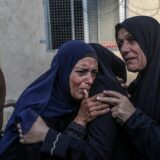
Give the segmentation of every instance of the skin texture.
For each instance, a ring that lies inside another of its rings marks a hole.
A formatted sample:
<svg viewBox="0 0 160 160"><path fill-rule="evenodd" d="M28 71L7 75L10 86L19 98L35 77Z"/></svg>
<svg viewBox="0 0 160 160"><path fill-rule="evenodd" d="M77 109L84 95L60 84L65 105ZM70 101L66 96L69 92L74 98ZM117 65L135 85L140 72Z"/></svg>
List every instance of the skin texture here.
<svg viewBox="0 0 160 160"><path fill-rule="evenodd" d="M117 118L119 118L123 123L126 122L129 117L134 113L136 109L135 108L128 98L128 97L125 96L115 91L104 91L105 97L98 96L97 99L99 101L104 103L111 104L109 105L114 107L111 107L111 109L112 117Z"/></svg>
<svg viewBox="0 0 160 160"><path fill-rule="evenodd" d="M121 54L126 64L127 68L127 70L133 72L137 72L141 71L145 68L147 64L147 60L141 48L137 42L134 38L125 28L121 28L118 32L117 43ZM127 97L117 92L113 91L104 91L104 97L97 97L97 100L100 102L106 103L110 105L111 109L112 116L116 119L117 118L124 123L128 120L135 111L136 109Z"/></svg>
<svg viewBox="0 0 160 160"><path fill-rule="evenodd" d="M70 75L70 90L72 97L80 101L84 98L84 90L86 90L88 95L88 93L96 77L96 75L98 72L98 65L96 59L95 59L91 57L87 57L78 61L78 62L75 66Z"/></svg>
<svg viewBox="0 0 160 160"><path fill-rule="evenodd" d="M122 28L118 31L117 45L118 44L120 51L121 54L126 64L128 72L129 71L134 72L138 72L144 69L147 63L146 57L145 56L142 50L137 42L134 38L126 29Z"/></svg>

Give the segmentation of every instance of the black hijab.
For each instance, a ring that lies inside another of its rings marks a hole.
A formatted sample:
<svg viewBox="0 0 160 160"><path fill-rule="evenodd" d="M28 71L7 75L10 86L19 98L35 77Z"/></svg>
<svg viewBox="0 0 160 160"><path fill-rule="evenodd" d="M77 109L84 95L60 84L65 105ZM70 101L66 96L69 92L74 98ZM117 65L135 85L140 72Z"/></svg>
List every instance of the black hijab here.
<svg viewBox="0 0 160 160"><path fill-rule="evenodd" d="M116 38L117 40L117 35L120 28L125 28L133 36L140 46L145 55L147 59L147 65L144 70L138 73L137 77L131 84L129 88L129 92L131 93L131 100L135 106L139 108L152 118L158 121L160 121L160 29L159 24L154 18L146 16L135 16L137 17L132 17L125 20L124 22L117 24L115 28L116 32Z"/></svg>
<svg viewBox="0 0 160 160"><path fill-rule="evenodd" d="M116 77L117 76L118 76L124 80L125 83L127 79L126 72L126 68L124 62L117 56L109 50L99 44L95 43L90 43L89 45L95 50L99 60L100 65L99 68L99 72L93 86L90 94L93 95L101 92L104 90L114 90L122 93L123 94L127 95L126 91L122 88L119 82Z"/></svg>

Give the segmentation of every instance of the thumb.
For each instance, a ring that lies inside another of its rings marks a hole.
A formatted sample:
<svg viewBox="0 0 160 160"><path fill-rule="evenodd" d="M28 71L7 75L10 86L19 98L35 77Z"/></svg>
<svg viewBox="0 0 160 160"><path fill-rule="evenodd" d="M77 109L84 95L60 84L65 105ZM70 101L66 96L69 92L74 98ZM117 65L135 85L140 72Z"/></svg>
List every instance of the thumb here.
<svg viewBox="0 0 160 160"><path fill-rule="evenodd" d="M85 89L83 90L84 94L84 99L87 99L89 96L88 91Z"/></svg>

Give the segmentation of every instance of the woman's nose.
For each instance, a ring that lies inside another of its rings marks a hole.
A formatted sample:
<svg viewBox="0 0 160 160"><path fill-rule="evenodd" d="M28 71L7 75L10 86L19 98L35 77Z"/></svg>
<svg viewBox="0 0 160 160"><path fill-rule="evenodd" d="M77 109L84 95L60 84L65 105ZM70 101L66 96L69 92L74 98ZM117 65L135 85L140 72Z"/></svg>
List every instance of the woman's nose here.
<svg viewBox="0 0 160 160"><path fill-rule="evenodd" d="M129 46L128 42L127 42L123 43L123 44L120 49L120 53L123 58L124 60L124 58L130 51L130 44Z"/></svg>
<svg viewBox="0 0 160 160"><path fill-rule="evenodd" d="M121 52L124 53L128 52L130 50L130 46L128 42L124 42L122 46L121 47Z"/></svg>
<svg viewBox="0 0 160 160"><path fill-rule="evenodd" d="M86 82L91 85L93 84L95 78L91 75L93 74L89 72L87 75L87 81Z"/></svg>

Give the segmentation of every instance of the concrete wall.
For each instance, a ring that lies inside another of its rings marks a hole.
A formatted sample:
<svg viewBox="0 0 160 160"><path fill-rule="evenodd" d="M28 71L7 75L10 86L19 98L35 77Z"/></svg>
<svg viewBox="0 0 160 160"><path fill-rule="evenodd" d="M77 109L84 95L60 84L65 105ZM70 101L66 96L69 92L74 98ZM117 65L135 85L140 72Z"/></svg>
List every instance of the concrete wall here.
<svg viewBox="0 0 160 160"><path fill-rule="evenodd" d="M98 12L99 20L99 31L98 33L99 37L98 41L101 43L103 43L107 41L114 41L115 37L114 39L114 28L115 24L117 24L119 20L118 21L119 17L118 15L119 13L119 8L118 1L116 0L100 0L98 4L99 6L99 14Z"/></svg>
<svg viewBox="0 0 160 160"><path fill-rule="evenodd" d="M127 17L130 17L140 15L144 15L151 16L158 20L160 23L160 1L158 0L127 0Z"/></svg>
<svg viewBox="0 0 160 160"><path fill-rule="evenodd" d="M0 59L0 65L4 73L6 81L7 89L7 99L17 99L20 94L24 89L29 84L41 74L48 69L54 53L48 53L46 50L46 44L40 42L40 40L45 40L44 15L44 10L42 0L0 0Z"/></svg>

